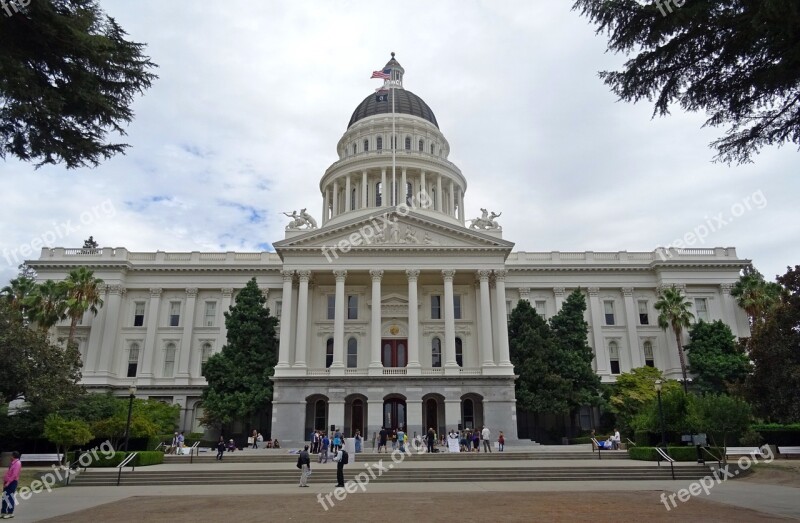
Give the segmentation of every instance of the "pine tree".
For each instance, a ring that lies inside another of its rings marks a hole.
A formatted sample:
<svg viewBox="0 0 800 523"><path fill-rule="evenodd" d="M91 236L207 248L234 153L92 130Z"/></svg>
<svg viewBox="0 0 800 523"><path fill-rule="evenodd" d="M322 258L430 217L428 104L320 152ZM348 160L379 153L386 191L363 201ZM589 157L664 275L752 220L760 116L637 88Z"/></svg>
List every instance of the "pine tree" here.
<svg viewBox="0 0 800 523"><path fill-rule="evenodd" d="M244 419L267 408L271 404L273 389L271 379L277 359L278 341L276 335L277 318L270 316L269 309L265 307L266 300L253 277L237 296L234 305L224 313L227 331L227 343L220 352L211 356L203 366L203 371L209 386L203 391L202 400L204 412L203 423L209 426L219 426L228 424L237 419Z"/></svg>
<svg viewBox="0 0 800 523"><path fill-rule="evenodd" d="M685 346L691 371L695 376L695 383L703 393L712 392L721 393L734 391L737 386L741 385L752 370L752 366L743 346L737 343L735 337L728 326L719 320L709 323L701 320L690 329L690 343Z"/></svg>

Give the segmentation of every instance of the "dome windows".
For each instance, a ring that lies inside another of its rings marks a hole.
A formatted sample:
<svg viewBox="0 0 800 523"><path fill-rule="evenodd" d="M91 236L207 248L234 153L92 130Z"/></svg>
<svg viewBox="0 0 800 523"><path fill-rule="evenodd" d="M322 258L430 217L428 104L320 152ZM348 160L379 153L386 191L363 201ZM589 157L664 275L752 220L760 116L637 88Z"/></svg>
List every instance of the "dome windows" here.
<svg viewBox="0 0 800 523"><path fill-rule="evenodd" d="M368 152L369 150L369 140L367 139L366 138L363 142L363 150L364 152Z"/></svg>
<svg viewBox="0 0 800 523"><path fill-rule="evenodd" d="M418 148L419 152L423 152L424 148L424 143L422 139L420 139L418 143Z"/></svg>
<svg viewBox="0 0 800 523"><path fill-rule="evenodd" d="M405 139L405 149L406 151L410 151L411 149L411 138L410 136L406 136Z"/></svg>
<svg viewBox="0 0 800 523"><path fill-rule="evenodd" d="M376 140L376 149L378 150L382 150L383 148L383 138L382 136L378 136Z"/></svg>

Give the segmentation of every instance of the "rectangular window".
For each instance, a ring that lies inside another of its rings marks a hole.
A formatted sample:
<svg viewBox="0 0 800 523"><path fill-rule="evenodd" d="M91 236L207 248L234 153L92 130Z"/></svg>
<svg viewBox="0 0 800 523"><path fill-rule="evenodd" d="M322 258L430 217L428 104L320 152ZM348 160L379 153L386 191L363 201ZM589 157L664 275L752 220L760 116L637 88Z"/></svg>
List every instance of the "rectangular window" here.
<svg viewBox="0 0 800 523"><path fill-rule="evenodd" d="M638 303L638 310L640 325L649 325L648 305L646 300L639 300Z"/></svg>
<svg viewBox="0 0 800 523"><path fill-rule="evenodd" d="M134 307L134 316L133 327L140 327L144 325L145 302L135 302Z"/></svg>
<svg viewBox="0 0 800 523"><path fill-rule="evenodd" d="M207 327L213 327L215 323L216 315L216 301L210 301L205 303L205 316L204 325Z"/></svg>
<svg viewBox="0 0 800 523"><path fill-rule="evenodd" d="M542 317L542 318L546 318L546 301L544 300L536 300L535 303L535 309L538 315Z"/></svg>
<svg viewBox="0 0 800 523"><path fill-rule="evenodd" d="M615 341L609 342L609 351L610 369L612 374L620 374L619 349L618 345Z"/></svg>
<svg viewBox="0 0 800 523"><path fill-rule="evenodd" d="M350 320L354 320L358 319L358 296L354 295L348 295L348 307L347 318Z"/></svg>
<svg viewBox="0 0 800 523"><path fill-rule="evenodd" d="M180 322L180 313L181 303L178 301L170 302L170 307L169 326L175 327L179 326Z"/></svg>
<svg viewBox="0 0 800 523"><path fill-rule="evenodd" d="M614 308L614 302L609 300L604 301L604 305L605 325L615 325Z"/></svg>
<svg viewBox="0 0 800 523"><path fill-rule="evenodd" d="M462 319L462 314L461 295L454 295L454 318L458 320L458 319Z"/></svg>
<svg viewBox="0 0 800 523"><path fill-rule="evenodd" d="M695 298L695 305L696 312L695 314L697 322L701 320L708 322L709 318L707 306L707 298Z"/></svg>
<svg viewBox="0 0 800 523"><path fill-rule="evenodd" d="M510 300L506 300L506 315L507 323L510 322L510 318L512 310L512 301Z"/></svg>
<svg viewBox="0 0 800 523"><path fill-rule="evenodd" d="M441 295L431 295L431 319L437 320L441 319Z"/></svg>
<svg viewBox="0 0 800 523"><path fill-rule="evenodd" d="M335 295L331 295L327 295L327 320L335 320Z"/></svg>
<svg viewBox="0 0 800 523"><path fill-rule="evenodd" d="M279 319L281 318L282 310L282 300L276 300L275 303L275 307L274 316Z"/></svg>
<svg viewBox="0 0 800 523"><path fill-rule="evenodd" d="M133 344L129 350L128 366L127 373L127 378L136 377L138 368L139 352L139 344Z"/></svg>
<svg viewBox="0 0 800 523"><path fill-rule="evenodd" d="M652 343L650 340L644 342L643 346L643 350L645 359L645 365L649 367L654 367L654 359Z"/></svg>

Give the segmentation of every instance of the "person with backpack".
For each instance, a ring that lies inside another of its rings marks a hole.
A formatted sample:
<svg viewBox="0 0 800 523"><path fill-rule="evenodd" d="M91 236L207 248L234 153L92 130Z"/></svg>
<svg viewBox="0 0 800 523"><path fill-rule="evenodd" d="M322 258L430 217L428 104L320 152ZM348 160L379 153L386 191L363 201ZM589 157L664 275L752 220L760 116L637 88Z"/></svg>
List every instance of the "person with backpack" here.
<svg viewBox="0 0 800 523"><path fill-rule="evenodd" d="M344 480L344 466L349 463L349 455L347 451L343 448L338 450L332 459L337 463L337 487L345 487Z"/></svg>
<svg viewBox="0 0 800 523"><path fill-rule="evenodd" d="M323 434L320 451L319 453L318 460L319 463L327 463L328 459L328 452L330 441L327 434Z"/></svg>

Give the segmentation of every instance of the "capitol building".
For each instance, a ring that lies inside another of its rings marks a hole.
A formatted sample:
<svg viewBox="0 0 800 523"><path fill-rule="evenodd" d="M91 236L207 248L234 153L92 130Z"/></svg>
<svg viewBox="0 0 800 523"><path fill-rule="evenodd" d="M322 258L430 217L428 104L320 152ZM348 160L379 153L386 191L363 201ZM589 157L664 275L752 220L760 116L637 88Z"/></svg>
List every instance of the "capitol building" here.
<svg viewBox="0 0 800 523"><path fill-rule="evenodd" d="M739 259L734 248L671 249L646 252L519 252L502 231L503 212L513 215L515 209L483 210L479 217L464 214L469 176L449 161L450 147L429 104L404 86L404 68L392 57L383 70L386 92L370 93L355 109L336 147L338 159L323 173L319 183L320 205L290 213L285 238L274 242L274 252L131 252L124 248L44 248L39 259L28 262L41 279L63 280L71 269L85 265L104 281L104 304L96 318L87 313L77 330L83 361L83 384L91 391L114 391L124 396L134 383L137 396L181 404L181 429L201 432L202 363L227 342L223 315L248 280L255 277L273 315L278 316L280 344L271 412L263 413L260 430L288 446L298 446L314 428L340 427L350 436L356 429L369 436L384 426L421 434L432 426L440 433L454 428L488 426L494 435L502 429L509 441L530 436L532 417L517 409L507 327L508 315L519 300L527 300L545 319L554 316L570 293L579 288L587 297L588 341L594 352L593 369L608 384L619 374L644 365L660 368L670 379L682 376L674 336L658 328L655 304L660 288L676 285L686 294L698 319L725 321L737 337L749 334L748 321L730 292L747 260ZM588 429L594 421L590 407L579 413L579 424Z"/></svg>

